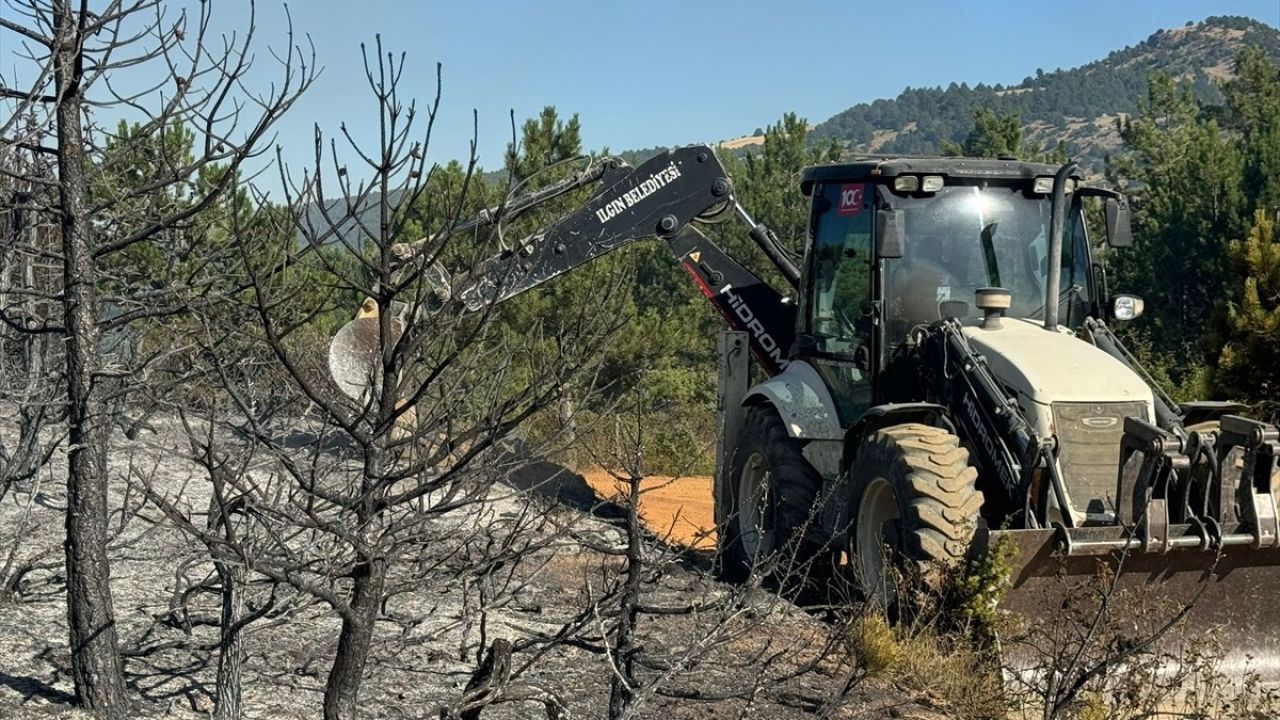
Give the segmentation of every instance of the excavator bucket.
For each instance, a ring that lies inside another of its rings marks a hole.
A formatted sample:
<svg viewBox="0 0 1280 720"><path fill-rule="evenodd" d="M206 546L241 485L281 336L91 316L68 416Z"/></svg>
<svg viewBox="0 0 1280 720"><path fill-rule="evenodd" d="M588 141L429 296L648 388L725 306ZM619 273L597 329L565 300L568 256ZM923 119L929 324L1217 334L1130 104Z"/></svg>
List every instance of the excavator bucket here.
<svg viewBox="0 0 1280 720"><path fill-rule="evenodd" d="M341 328L335 335L330 344L328 361L330 374L340 391L352 399L363 402L369 398L371 391L377 391L379 341L380 333L377 306L371 299L367 299L356 318ZM399 336L401 324L393 319L391 325L393 337L392 342Z"/></svg>
<svg viewBox="0 0 1280 720"><path fill-rule="evenodd" d="M355 400L362 402L368 398L371 388L376 392L376 381L380 376L378 361L380 327L378 305L372 298L366 298L355 318L340 329L331 340L328 359L330 375L341 392ZM391 346L399 339L404 327L403 317L411 315L417 317L440 309L452 300L454 280L440 262L433 262L422 265L415 263L414 247L428 241L423 239L417 243L396 244L393 250L402 263L401 278L409 271L419 283L420 291L412 303L392 302L391 324Z"/></svg>
<svg viewBox="0 0 1280 720"><path fill-rule="evenodd" d="M1192 670L1192 660L1236 680L1252 676L1267 685L1280 685L1280 535L1277 531L1276 495L1280 488L1280 434L1275 427L1240 417L1224 416L1218 432L1171 434L1132 417L1126 423L1117 482L1117 525L980 533L978 548L1012 548L1010 583L999 607L1008 625L1002 629L1002 649L1013 672L1038 677L1084 670L1105 661L1108 667L1145 668L1167 679Z"/></svg>

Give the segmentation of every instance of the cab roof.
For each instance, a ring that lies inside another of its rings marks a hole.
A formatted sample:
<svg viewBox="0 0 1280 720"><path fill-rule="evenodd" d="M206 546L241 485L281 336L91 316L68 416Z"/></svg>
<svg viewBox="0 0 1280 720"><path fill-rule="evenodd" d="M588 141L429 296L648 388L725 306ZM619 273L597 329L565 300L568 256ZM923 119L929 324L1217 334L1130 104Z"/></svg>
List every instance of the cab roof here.
<svg viewBox="0 0 1280 720"><path fill-rule="evenodd" d="M810 194L813 184L837 181L862 181L906 175L938 175L950 178L981 179L1000 181L1015 181L1032 179L1038 176L1053 176L1061 166L1013 159L993 159L929 156L859 156L846 162L805 167L802 172L801 188L806 195ZM1078 172L1072 176L1082 180L1083 176Z"/></svg>

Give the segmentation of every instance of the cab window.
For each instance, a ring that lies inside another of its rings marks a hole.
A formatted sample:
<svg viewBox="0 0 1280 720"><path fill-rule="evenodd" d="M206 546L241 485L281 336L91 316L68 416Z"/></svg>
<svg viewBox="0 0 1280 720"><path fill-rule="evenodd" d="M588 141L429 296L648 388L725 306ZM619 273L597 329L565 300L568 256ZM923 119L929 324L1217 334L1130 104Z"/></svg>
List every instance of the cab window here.
<svg viewBox="0 0 1280 720"><path fill-rule="evenodd" d="M871 403L872 395L870 370L872 339L871 303L873 270L872 231L874 187L861 183L832 183L818 188L812 229L813 237L807 266L809 291L805 304L805 327L801 330L815 339L816 356L808 359L824 380L834 399L842 422L851 425Z"/></svg>
<svg viewBox="0 0 1280 720"><path fill-rule="evenodd" d="M817 215L812 253L808 334L816 338L819 352L850 355L860 346L869 342L870 334L862 321L871 298L872 260L872 188L864 184L833 184L823 186L823 210Z"/></svg>

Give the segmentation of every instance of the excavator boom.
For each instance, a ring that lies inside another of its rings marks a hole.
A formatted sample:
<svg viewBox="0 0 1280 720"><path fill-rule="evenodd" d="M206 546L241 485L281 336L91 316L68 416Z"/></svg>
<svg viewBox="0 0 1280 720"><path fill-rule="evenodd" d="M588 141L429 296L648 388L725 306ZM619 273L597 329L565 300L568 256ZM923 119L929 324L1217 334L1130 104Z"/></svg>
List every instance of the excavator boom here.
<svg viewBox="0 0 1280 720"><path fill-rule="evenodd" d="M439 235L394 247L399 287L410 287L416 279L431 285L430 302L389 302L399 311L391 327L401 329L424 321L448 304L458 313L476 312L514 297L615 250L640 241L663 240L703 294L712 302L729 326L749 334L752 353L770 376L784 369L794 332L794 306L784 295L728 255L694 225L701 220L717 220L731 212L748 225L748 232L793 286L799 274L766 226L753 221L734 200L732 182L711 147L691 146L663 152L633 168L615 157L596 161L562 181L481 212ZM599 185L583 205L456 277L425 257L449 237L482 226L504 222L573 190ZM365 399L378 374L378 317L367 310L337 333L330 347L329 368L340 389L355 400Z"/></svg>

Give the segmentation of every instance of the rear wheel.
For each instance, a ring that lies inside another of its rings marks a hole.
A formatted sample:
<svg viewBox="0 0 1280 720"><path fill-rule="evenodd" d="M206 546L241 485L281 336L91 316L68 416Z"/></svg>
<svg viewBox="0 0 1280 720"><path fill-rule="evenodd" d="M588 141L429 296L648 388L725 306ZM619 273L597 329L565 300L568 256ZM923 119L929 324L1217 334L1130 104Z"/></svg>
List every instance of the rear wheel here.
<svg viewBox="0 0 1280 720"><path fill-rule="evenodd" d="M822 482L821 477L802 454L802 442L789 436L781 418L772 407L761 405L748 408L725 483L717 499L717 518L719 527L722 570L729 579L743 580L755 570L768 569L775 580L790 584L791 580L804 578L802 584L811 584L813 577L831 567L831 554L821 545L809 540L807 531L815 524L814 513Z"/></svg>
<svg viewBox="0 0 1280 720"><path fill-rule="evenodd" d="M900 569L923 570L928 578L930 569L938 565L953 566L964 560L978 522L983 496L975 487L977 471L969 465L968 451L960 446L958 438L945 430L920 424L903 424L876 431L859 450L851 469L853 529L849 536L850 569L853 582L868 600L889 611L897 605Z"/></svg>

